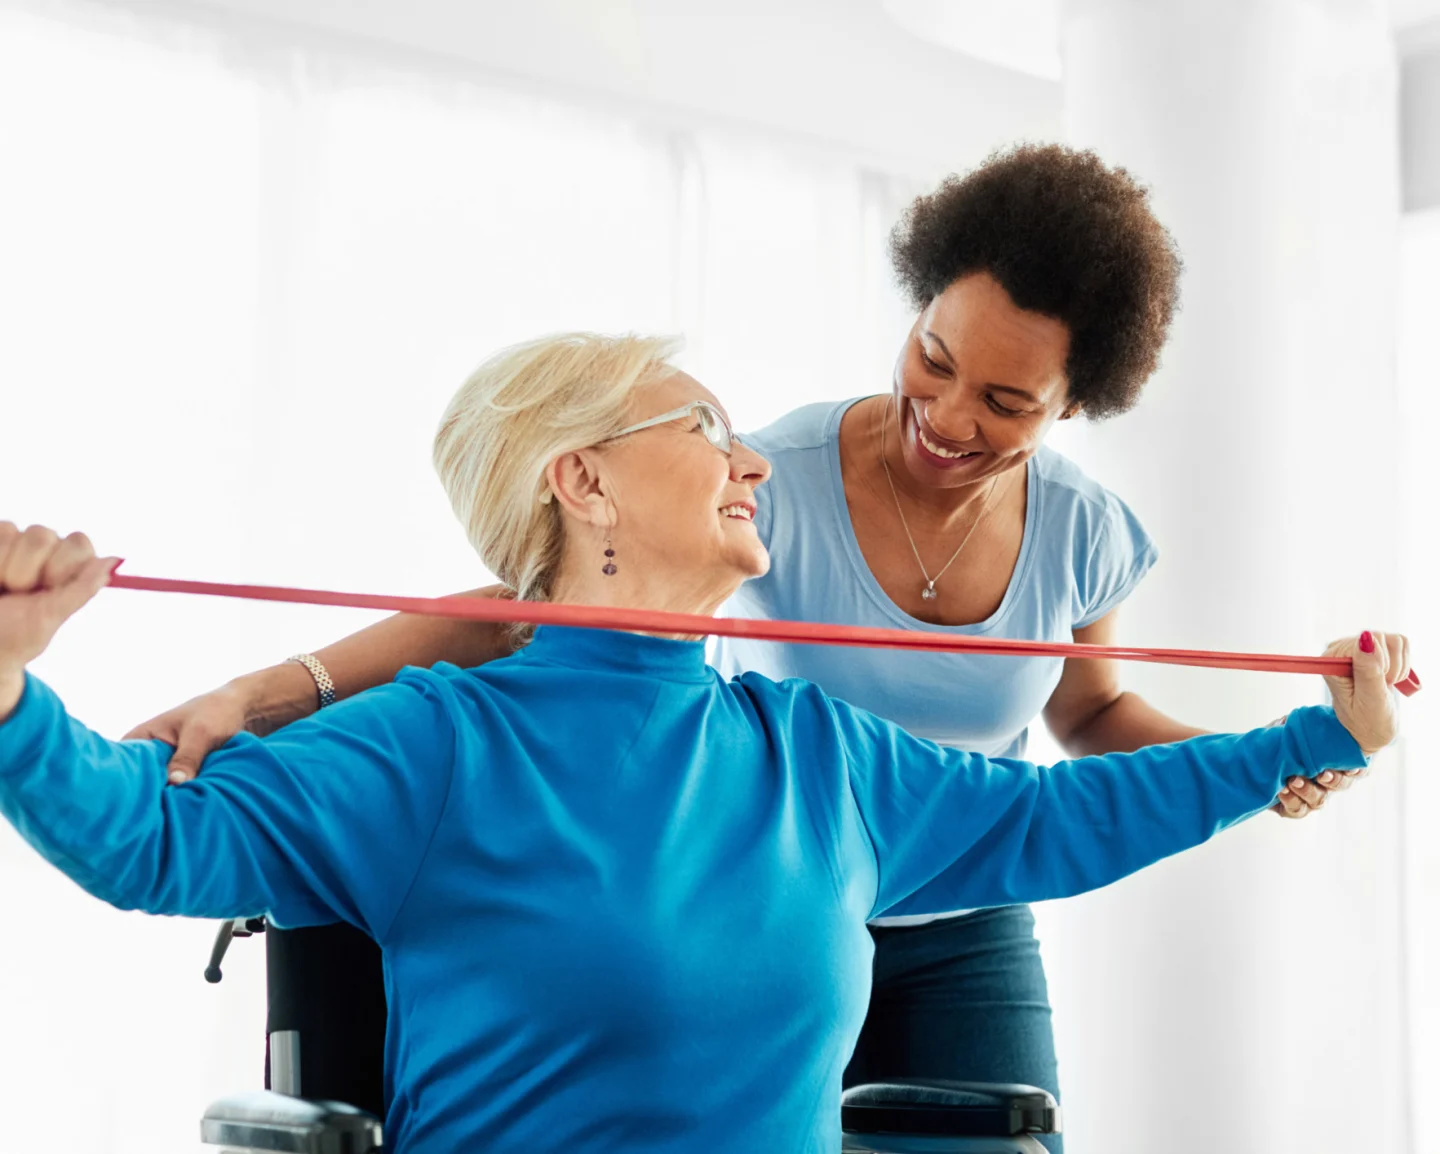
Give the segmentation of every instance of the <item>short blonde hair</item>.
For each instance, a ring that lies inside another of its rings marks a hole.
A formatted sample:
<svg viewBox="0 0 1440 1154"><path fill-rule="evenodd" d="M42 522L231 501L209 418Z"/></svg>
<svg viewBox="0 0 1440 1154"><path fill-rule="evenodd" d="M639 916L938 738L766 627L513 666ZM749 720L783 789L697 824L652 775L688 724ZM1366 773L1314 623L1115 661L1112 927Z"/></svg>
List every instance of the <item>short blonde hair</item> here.
<svg viewBox="0 0 1440 1154"><path fill-rule="evenodd" d="M565 532L558 504L544 499L549 490L544 471L561 454L600 443L630 423L629 398L635 388L662 379L675 371L669 360L680 348L675 338L573 332L549 336L501 350L476 370L451 399L434 440L433 461L455 512L483 563L521 600L549 600L562 554Z"/></svg>

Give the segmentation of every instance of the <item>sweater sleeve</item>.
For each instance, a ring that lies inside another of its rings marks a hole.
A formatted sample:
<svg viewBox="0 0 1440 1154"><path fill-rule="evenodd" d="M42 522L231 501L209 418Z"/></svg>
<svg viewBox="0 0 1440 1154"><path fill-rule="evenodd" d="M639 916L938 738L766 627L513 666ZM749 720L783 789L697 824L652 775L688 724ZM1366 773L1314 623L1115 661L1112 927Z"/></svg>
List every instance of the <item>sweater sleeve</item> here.
<svg viewBox="0 0 1440 1154"><path fill-rule="evenodd" d="M921 914L1061 898L1108 885L1156 861L1202 843L1216 833L1271 804L1288 777L1363 766L1368 761L1329 707L1298 708L1280 725L1243 734L1212 735L1130 753L1087 757L1043 767L1016 760L986 758L914 738L894 725L839 702L833 703L845 750L855 811L874 851L880 878L873 914Z"/></svg>
<svg viewBox="0 0 1440 1154"><path fill-rule="evenodd" d="M443 811L454 763L455 733L443 682L428 671L406 670L395 683L354 697L262 739L243 733L208 757L199 778L182 786L165 786L170 747L157 741L113 742L71 719L51 689L28 677L21 703L0 729L0 812L34 848L90 893L117 907L162 914L223 918L265 912L287 927L345 920L381 939L400 909Z"/></svg>

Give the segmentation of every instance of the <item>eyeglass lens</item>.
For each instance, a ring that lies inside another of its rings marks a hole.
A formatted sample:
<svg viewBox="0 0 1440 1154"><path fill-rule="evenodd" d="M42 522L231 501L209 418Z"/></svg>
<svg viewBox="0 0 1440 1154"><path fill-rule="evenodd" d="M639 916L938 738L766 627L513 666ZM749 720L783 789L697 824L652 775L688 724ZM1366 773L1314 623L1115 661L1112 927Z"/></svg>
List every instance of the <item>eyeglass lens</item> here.
<svg viewBox="0 0 1440 1154"><path fill-rule="evenodd" d="M701 430L706 438L715 448L728 455L732 452L732 441L729 429L723 419L714 409L707 405L696 406Z"/></svg>

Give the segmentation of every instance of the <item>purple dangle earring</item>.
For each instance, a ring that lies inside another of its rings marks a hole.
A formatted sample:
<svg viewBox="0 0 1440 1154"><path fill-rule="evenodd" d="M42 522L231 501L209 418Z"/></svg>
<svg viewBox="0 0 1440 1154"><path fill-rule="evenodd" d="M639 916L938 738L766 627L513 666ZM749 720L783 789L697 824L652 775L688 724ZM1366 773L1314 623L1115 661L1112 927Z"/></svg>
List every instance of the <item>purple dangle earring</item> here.
<svg viewBox="0 0 1440 1154"><path fill-rule="evenodd" d="M604 555L607 559L601 570L604 575L609 576L615 575L618 570L613 560L615 552L608 534L605 543Z"/></svg>

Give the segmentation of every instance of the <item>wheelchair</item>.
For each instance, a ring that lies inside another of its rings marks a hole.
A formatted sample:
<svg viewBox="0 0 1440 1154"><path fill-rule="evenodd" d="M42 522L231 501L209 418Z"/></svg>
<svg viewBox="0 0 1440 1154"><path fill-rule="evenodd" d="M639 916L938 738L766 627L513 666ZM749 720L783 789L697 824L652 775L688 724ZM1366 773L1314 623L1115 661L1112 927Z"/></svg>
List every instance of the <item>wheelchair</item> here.
<svg viewBox="0 0 1440 1154"><path fill-rule="evenodd" d="M202 1120L202 1142L224 1154L383 1154L383 1067L386 1015L381 952L370 938L347 924L280 931L255 918L223 923L205 977L213 983L222 979L221 963L232 938L263 934L266 945L267 991L266 1089L227 1097L210 1105ZM1060 1133L1060 1107L1046 1091L1030 1086L908 1079L854 1087L844 1093L841 1109L844 1154L1046 1154L1034 1135Z"/></svg>

